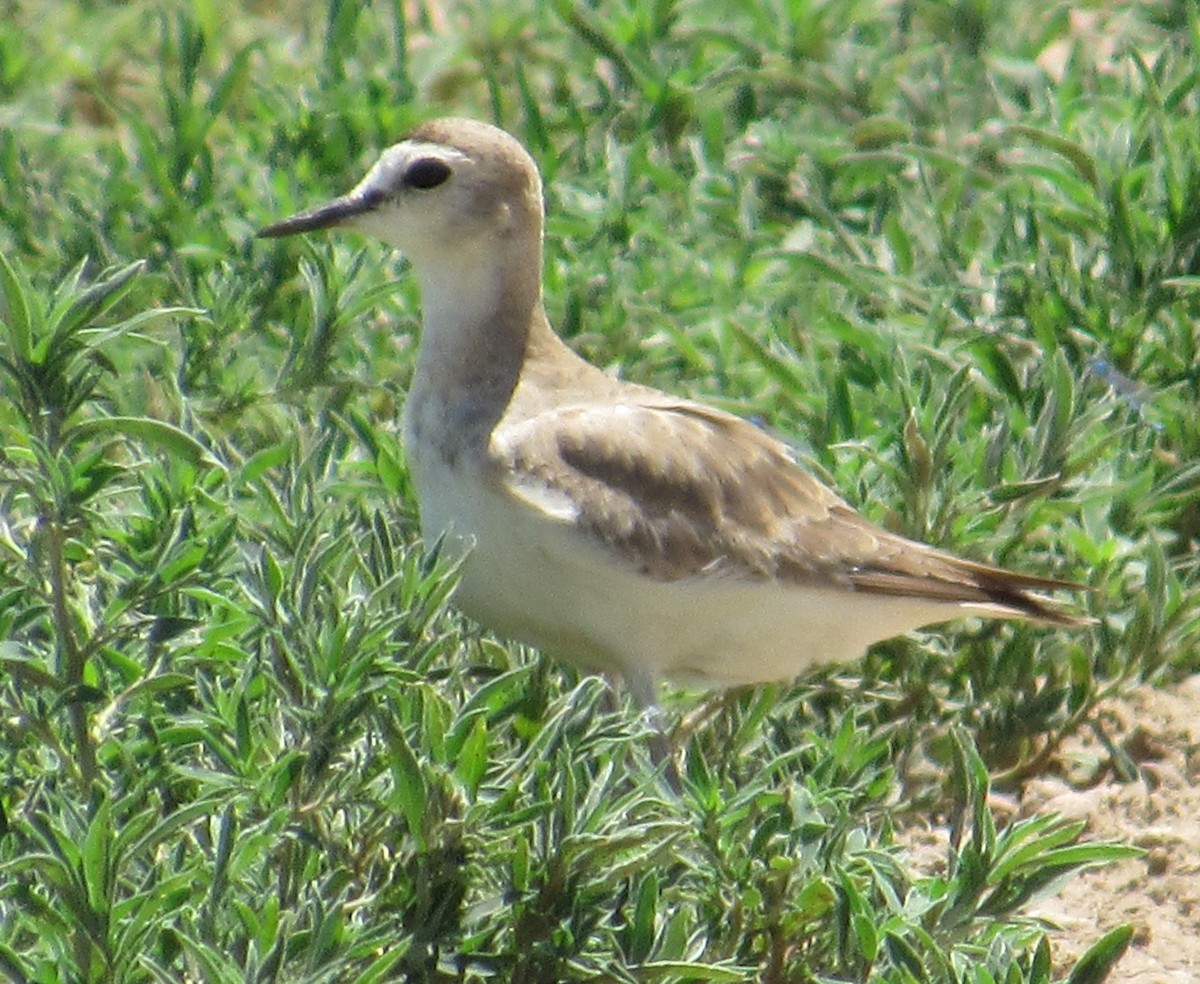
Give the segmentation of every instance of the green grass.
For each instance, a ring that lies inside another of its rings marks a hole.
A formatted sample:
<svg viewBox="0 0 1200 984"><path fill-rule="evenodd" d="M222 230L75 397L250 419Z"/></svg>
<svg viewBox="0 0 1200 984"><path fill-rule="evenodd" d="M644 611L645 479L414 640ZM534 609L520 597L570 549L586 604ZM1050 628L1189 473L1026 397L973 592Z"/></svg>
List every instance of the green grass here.
<svg viewBox="0 0 1200 984"><path fill-rule="evenodd" d="M652 2L360 5L334 0L238 11L207 2L13 6L0 21L0 957L0 975L26 982L449 980L574 981L1099 981L1130 935L1116 929L1072 969L1053 969L1042 928L1016 913L1023 902L1126 849L1080 843L1080 825L1037 816L998 827L985 802L990 784L1018 787L1107 695L1200 669L1200 134L1200 22L1186 2L1093 5L1099 26L1083 36L1067 9L1026 2ZM1077 633L971 623L875 647L861 666L726 696L678 695L667 713L687 751L684 795L666 795L648 763L644 727L599 681L492 640L447 607L454 572L421 550L396 421L412 368L419 299L398 258L357 239L255 242L256 227L347 189L380 150L421 117L448 112L497 120L530 145L548 180L547 294L551 317L580 352L627 375L760 418L797 445L798 455L877 521L958 552L1092 585L1079 602L1098 622ZM953 834L943 873L910 871L894 831L924 815L946 820ZM1070 41L1052 76L1038 58Z"/></svg>

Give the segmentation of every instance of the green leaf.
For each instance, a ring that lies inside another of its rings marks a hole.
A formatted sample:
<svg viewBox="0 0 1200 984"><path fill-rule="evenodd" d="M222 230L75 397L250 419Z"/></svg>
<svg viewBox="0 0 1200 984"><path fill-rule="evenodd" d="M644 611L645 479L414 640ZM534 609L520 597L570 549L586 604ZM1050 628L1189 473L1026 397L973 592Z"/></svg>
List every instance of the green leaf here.
<svg viewBox="0 0 1200 984"><path fill-rule="evenodd" d="M264 473L286 463L295 450L294 442L284 441L263 448L255 453L243 464L236 477L234 485L239 488L255 485Z"/></svg>
<svg viewBox="0 0 1200 984"><path fill-rule="evenodd" d="M884 937L884 944L890 958L893 962L902 968L916 980L924 982L931 979L919 955L910 942L898 933L888 931Z"/></svg>
<svg viewBox="0 0 1200 984"><path fill-rule="evenodd" d="M851 926L861 954L863 958L868 964L872 964L877 960L880 942L878 930L875 924L874 916L856 912L851 914Z"/></svg>
<svg viewBox="0 0 1200 984"><path fill-rule="evenodd" d="M188 307L154 308L141 312L113 325L82 329L78 334L93 348L101 346L110 341L127 336L156 321L179 315L198 317L207 314L203 309Z"/></svg>
<svg viewBox="0 0 1200 984"><path fill-rule="evenodd" d="M161 673L147 678L134 684L128 688L120 695L120 699L128 701L137 698L195 686L195 679L187 674L177 673Z"/></svg>
<svg viewBox="0 0 1200 984"><path fill-rule="evenodd" d="M750 968L727 968L695 961L650 961L639 966L636 979L647 982L664 981L681 978L691 981L725 984L729 982L743 982L749 979Z"/></svg>
<svg viewBox="0 0 1200 984"><path fill-rule="evenodd" d="M1067 979L1067 984L1102 984L1108 977L1117 962L1127 949L1133 937L1134 927L1129 924L1124 924L1110 931L1088 949L1077 961Z"/></svg>
<svg viewBox="0 0 1200 984"><path fill-rule="evenodd" d="M9 648L11 644L4 643L0 645L0 667L24 686L38 686L60 692L64 685L58 677L42 668L32 661L18 656L4 655L3 650Z"/></svg>
<svg viewBox="0 0 1200 984"><path fill-rule="evenodd" d="M1090 155L1077 143L1059 134L1040 128L1024 124L1011 124L1005 128L1004 137L1022 137L1043 148L1052 151L1067 160L1081 177L1094 189L1099 188L1099 179L1095 163Z"/></svg>
<svg viewBox="0 0 1200 984"><path fill-rule="evenodd" d="M175 457L197 466L218 468L224 470L222 465L210 455L207 449L193 437L174 425L150 418L142 417L113 416L95 418L78 423L73 429L78 436L85 436L111 434L152 444Z"/></svg>
<svg viewBox="0 0 1200 984"><path fill-rule="evenodd" d="M111 872L110 847L113 837L110 800L103 798L97 808L86 833L81 851L81 860L88 905L93 913L100 914L108 911Z"/></svg>
<svg viewBox="0 0 1200 984"><path fill-rule="evenodd" d="M388 728L391 769L395 784L395 797L407 822L409 832L418 843L424 844L429 792L420 764L405 736L397 728Z"/></svg>
<svg viewBox="0 0 1200 984"><path fill-rule="evenodd" d="M1035 951L1028 978L1028 984L1049 984L1051 968L1051 950L1048 937L1044 933L1039 939Z"/></svg>
<svg viewBox="0 0 1200 984"><path fill-rule="evenodd" d="M755 335L736 322L731 325L734 335L760 366L789 392L801 392L804 388L803 379L795 363L781 358L775 354Z"/></svg>
<svg viewBox="0 0 1200 984"><path fill-rule="evenodd" d="M473 724L459 750L456 761L456 772L472 795L476 795L488 767L488 728L483 715L476 715Z"/></svg>
<svg viewBox="0 0 1200 984"><path fill-rule="evenodd" d="M0 319L6 324L13 341L13 347L19 359L23 362L28 362L32 355L30 312L26 294L31 289L28 284L11 265L4 253L0 250L0 288L3 306L0 310Z"/></svg>
<svg viewBox="0 0 1200 984"><path fill-rule="evenodd" d="M629 928L630 938L629 951L633 961L642 962L651 953L655 935L657 913L659 908L659 880L654 871L649 871L642 880L638 888L632 921Z"/></svg>
<svg viewBox="0 0 1200 984"><path fill-rule="evenodd" d="M74 335L81 329L90 327L92 323L119 300L130 289L133 280L145 267L145 260L137 260L99 280L81 291L61 289L56 302L47 319L55 339L64 339ZM82 271L82 265L75 270L77 275Z"/></svg>
<svg viewBox="0 0 1200 984"><path fill-rule="evenodd" d="M1025 403L1025 392L1012 361L996 339L984 337L969 345L970 350L975 356L988 377L1011 401L1015 408L1023 408Z"/></svg>
<svg viewBox="0 0 1200 984"><path fill-rule="evenodd" d="M401 979L402 975L395 972L395 966L408 955L413 941L409 938L401 938L388 943L387 950L378 957L360 974L356 975L355 979L358 984L375 984L382 981L391 981Z"/></svg>

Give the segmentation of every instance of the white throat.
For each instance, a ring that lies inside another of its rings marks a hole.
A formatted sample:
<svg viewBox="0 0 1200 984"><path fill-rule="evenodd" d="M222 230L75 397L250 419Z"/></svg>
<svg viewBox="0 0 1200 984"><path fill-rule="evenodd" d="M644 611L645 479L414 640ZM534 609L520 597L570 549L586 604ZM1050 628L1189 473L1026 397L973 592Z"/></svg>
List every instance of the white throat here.
<svg viewBox="0 0 1200 984"><path fill-rule="evenodd" d="M501 305L504 293L503 277L495 258L483 244L473 244L469 248L455 250L452 255L425 257L411 263L420 283L423 320L422 358L442 353L450 356L464 345L474 349L478 344L477 334L481 326L493 319Z"/></svg>

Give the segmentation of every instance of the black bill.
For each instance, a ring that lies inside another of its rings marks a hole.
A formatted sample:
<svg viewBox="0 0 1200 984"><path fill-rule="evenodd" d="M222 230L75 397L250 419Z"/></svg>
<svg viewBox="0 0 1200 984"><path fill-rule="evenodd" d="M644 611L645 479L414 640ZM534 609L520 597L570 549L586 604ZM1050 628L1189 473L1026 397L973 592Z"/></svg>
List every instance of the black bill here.
<svg viewBox="0 0 1200 984"><path fill-rule="evenodd" d="M378 205L378 201L370 196L358 195L347 195L319 207L305 211L264 227L256 235L261 238L275 238L337 226L354 217L371 211Z"/></svg>

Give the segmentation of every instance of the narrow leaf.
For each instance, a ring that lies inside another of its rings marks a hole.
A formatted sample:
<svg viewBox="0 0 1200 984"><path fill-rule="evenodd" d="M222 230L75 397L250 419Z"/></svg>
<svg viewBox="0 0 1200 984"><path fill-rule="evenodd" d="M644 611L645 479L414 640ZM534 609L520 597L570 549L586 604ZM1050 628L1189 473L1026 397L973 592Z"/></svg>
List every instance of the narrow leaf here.
<svg viewBox="0 0 1200 984"><path fill-rule="evenodd" d="M139 440L155 446L175 457L201 467L222 467L200 442L177 426L151 418L141 417L111 416L91 419L80 423L73 429L81 436L100 434L112 434Z"/></svg>
<svg viewBox="0 0 1200 984"><path fill-rule="evenodd" d="M6 323L13 341L13 346L21 361L29 361L31 354L31 330L29 310L26 297L27 286L19 276L3 253L0 251L0 289L3 295L0 319Z"/></svg>
<svg viewBox="0 0 1200 984"><path fill-rule="evenodd" d="M1123 924L1106 934L1083 954L1072 970L1067 980L1067 984L1100 984L1107 979L1112 969L1128 947L1133 935L1133 925Z"/></svg>

